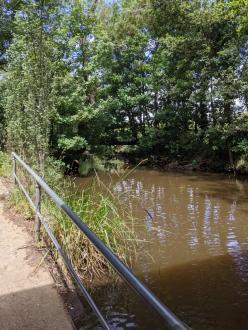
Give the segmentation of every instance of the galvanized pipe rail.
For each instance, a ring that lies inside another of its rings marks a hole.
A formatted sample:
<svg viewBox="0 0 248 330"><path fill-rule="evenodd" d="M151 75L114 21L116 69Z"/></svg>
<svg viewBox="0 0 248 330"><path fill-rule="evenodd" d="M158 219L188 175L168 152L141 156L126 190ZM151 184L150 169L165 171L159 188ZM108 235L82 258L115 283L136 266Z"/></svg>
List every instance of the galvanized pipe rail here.
<svg viewBox="0 0 248 330"><path fill-rule="evenodd" d="M43 224L44 228L51 239L63 260L69 272L73 278L102 325L106 329L110 329L110 328L107 322L87 290L82 283L79 277L75 271L69 259L61 247L49 226L42 215L40 210L41 198L41 188L46 192L59 208L63 210L73 222L86 236L117 272L124 281L138 294L144 299L146 303L156 311L162 318L166 326L170 329L185 330L189 329L182 321L178 319L176 315L155 296L155 294L142 283L120 259L95 235L87 226L64 202L46 183L43 179L34 172L16 153L12 152L13 168L13 174L14 182L19 185L20 189L24 194L33 209L35 213L35 227L36 239L39 239L40 224ZM34 179L35 185L36 197L35 204L32 200L17 175L16 166L17 161L29 174Z"/></svg>

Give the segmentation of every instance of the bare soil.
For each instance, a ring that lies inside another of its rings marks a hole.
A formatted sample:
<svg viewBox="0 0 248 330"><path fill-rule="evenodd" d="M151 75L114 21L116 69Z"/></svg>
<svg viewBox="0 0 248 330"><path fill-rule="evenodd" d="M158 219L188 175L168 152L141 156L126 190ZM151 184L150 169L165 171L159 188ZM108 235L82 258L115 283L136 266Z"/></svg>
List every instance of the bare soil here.
<svg viewBox="0 0 248 330"><path fill-rule="evenodd" d="M36 249L31 235L24 227L20 225L21 219L20 215L7 211L5 199L8 195L8 191L4 179L0 178L0 324L2 330L29 329L44 329L48 330L52 329L69 330L74 329L74 327L53 279L46 264L42 262L44 256Z"/></svg>

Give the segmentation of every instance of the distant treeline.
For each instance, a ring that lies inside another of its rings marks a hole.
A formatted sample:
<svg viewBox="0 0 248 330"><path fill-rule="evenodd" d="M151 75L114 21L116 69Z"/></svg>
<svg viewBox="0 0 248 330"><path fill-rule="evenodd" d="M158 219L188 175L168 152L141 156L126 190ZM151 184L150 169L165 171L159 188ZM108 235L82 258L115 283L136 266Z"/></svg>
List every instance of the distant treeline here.
<svg viewBox="0 0 248 330"><path fill-rule="evenodd" d="M30 159L43 171L48 156L62 159L66 162L83 159L90 153L111 158L117 152L136 158L151 156L155 159L159 157L167 162L193 162L194 166L203 164L216 170L236 170L248 173L248 0L122 0L113 2L100 0L28 0L24 1L10 0L0 0L0 7L0 66L5 78L0 80L0 135L1 143Z"/></svg>

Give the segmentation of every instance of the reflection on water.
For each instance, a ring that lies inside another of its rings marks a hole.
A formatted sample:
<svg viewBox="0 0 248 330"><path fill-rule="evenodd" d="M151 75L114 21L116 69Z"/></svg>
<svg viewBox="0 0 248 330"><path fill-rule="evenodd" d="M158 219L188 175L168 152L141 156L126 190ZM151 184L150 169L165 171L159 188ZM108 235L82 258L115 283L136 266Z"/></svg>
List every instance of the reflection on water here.
<svg viewBox="0 0 248 330"><path fill-rule="evenodd" d="M215 175L203 175L172 173L165 173L157 171L137 170L124 180L116 181L113 188L114 192L119 195L123 202L130 207L135 218L134 228L139 240L138 257L133 269L157 294L166 304L186 322L195 329L248 329L248 316L246 312L248 308L248 220L247 216L248 182ZM136 328L143 329L159 329L161 324L155 315L148 313L143 314L144 306L131 295L127 289L123 289L108 296L109 288L101 288L99 296L111 320L114 329ZM85 185L88 180L80 179L80 185ZM120 304L120 298L125 290L124 298Z"/></svg>

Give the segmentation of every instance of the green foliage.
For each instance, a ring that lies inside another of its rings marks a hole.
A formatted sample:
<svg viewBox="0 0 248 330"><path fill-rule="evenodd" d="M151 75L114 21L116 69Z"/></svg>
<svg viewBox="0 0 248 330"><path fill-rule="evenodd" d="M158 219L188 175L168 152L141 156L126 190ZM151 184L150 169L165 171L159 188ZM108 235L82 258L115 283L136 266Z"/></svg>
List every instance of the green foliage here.
<svg viewBox="0 0 248 330"><path fill-rule="evenodd" d="M56 31L58 24L58 20L53 18L58 17L58 7L55 1L52 2L48 1L29 1L21 5L20 9L15 16L15 28L11 45L8 50L7 54L8 64L8 74L5 82L6 88L6 93L5 106L8 141L8 146L24 156L35 164L40 173L44 173L44 167L45 159L48 154L48 145L51 125L51 121L54 115L54 100L53 77L56 70L58 51L56 44Z"/></svg>
<svg viewBox="0 0 248 330"><path fill-rule="evenodd" d="M239 22L238 29L241 32L248 32L248 14L247 16L248 8L248 1L246 0L231 0L230 2L229 0L229 5L233 19L235 19Z"/></svg>
<svg viewBox="0 0 248 330"><path fill-rule="evenodd" d="M95 156L89 155L90 156L86 158L88 159L81 160L83 159L80 159L79 166L79 174L82 176L86 176L93 173L95 171L103 171L105 168L103 163L99 158Z"/></svg>
<svg viewBox="0 0 248 330"><path fill-rule="evenodd" d="M16 209L17 210L28 220L33 220L33 211L29 204L22 193L18 187L13 187L10 192L9 198L8 203L9 201L9 206Z"/></svg>
<svg viewBox="0 0 248 330"><path fill-rule="evenodd" d="M0 71L5 69L6 63L6 51L12 39L12 37L14 18L16 12L20 7L22 3L22 1L18 0L0 0L0 24L1 28L0 33Z"/></svg>
<svg viewBox="0 0 248 330"><path fill-rule="evenodd" d="M49 155L62 160L68 165L77 162L81 173L90 172L94 167L89 159L85 160L83 154L87 152L104 155L123 146L132 153L143 157L146 153L163 156L172 160L191 160L202 155L229 163L231 151L234 163L247 154L248 143L245 125L248 100L248 87L247 0L212 1L204 0L183 1L179 0L121 0L108 5L104 1L78 0L68 1L28 0L13 7L15 1L2 1L2 8L10 7L9 15L4 14L0 17L8 24L8 38L2 33L1 40L7 39L11 42L7 52L7 78L1 91L0 137L4 143L3 132L7 131L7 146L26 157L40 172L44 172L45 160Z"/></svg>
<svg viewBox="0 0 248 330"><path fill-rule="evenodd" d="M0 176L2 176L6 177L10 176L12 169L12 165L10 157L7 153L0 151Z"/></svg>
<svg viewBox="0 0 248 330"><path fill-rule="evenodd" d="M131 253L135 247L135 236L126 225L124 219L130 218L129 210L123 207L117 198L111 192L111 186L107 187L96 178L92 181L92 185L87 189L81 192L74 184L72 180L66 180L61 171L61 163L57 163L50 159L46 164L46 179L49 184L57 193L72 209L107 246L126 263L130 265L131 261ZM57 207L45 193L42 196L41 211L58 240L82 278L83 277L87 280L112 274L112 270L104 258L92 245L86 237L78 229L63 211ZM33 212L21 191L15 186L11 191L9 202L11 206L21 211L24 216L29 220L33 220ZM23 172L19 171L19 175L26 188L32 196L34 193L33 186L33 182L27 180ZM46 241L56 255L56 251L50 240L46 238ZM1 162L8 156L0 154ZM43 227L42 237L45 239L47 236Z"/></svg>
<svg viewBox="0 0 248 330"><path fill-rule="evenodd" d="M58 148L62 149L64 153L65 152L69 150L78 151L85 149L87 146L87 142L84 138L79 136L75 136L72 138L66 138L65 136L61 136L58 140Z"/></svg>
<svg viewBox="0 0 248 330"><path fill-rule="evenodd" d="M2 148L4 147L5 137L5 126L4 109L4 88L3 77L1 81L1 71L0 74L0 148Z"/></svg>
<svg viewBox="0 0 248 330"><path fill-rule="evenodd" d="M130 264L131 260L129 258L131 249L135 247L135 240L134 236L124 223L123 217L129 215L118 205L118 201L110 196L106 197L106 193L99 193L99 185L95 182L89 189L81 193L73 193L73 187L67 183L63 184L59 191L69 205L89 227L92 231L124 261ZM68 254L71 260L80 273L87 278L95 276L99 277L111 270L103 257L95 249L84 235L80 233L70 220L50 202L47 199L43 205L43 212L47 213L50 220L50 224L56 236ZM72 193L66 195L61 191L69 191Z"/></svg>

